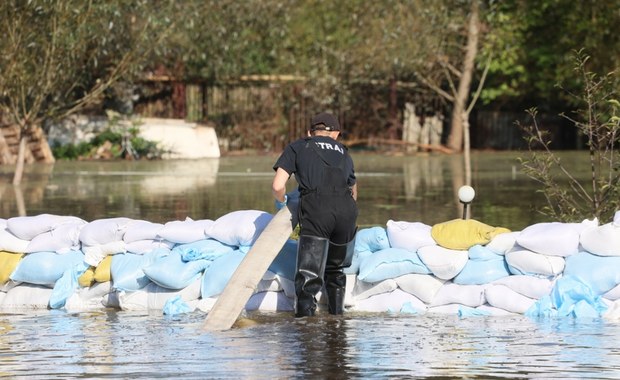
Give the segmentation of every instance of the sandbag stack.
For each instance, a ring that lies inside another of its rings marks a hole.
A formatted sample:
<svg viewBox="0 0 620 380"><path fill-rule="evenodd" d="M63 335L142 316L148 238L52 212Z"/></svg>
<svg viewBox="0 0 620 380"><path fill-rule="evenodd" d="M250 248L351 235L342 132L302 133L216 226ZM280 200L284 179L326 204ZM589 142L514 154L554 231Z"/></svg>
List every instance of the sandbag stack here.
<svg viewBox="0 0 620 380"><path fill-rule="evenodd" d="M611 223L599 225L597 220L578 223L538 223L519 231L490 226L475 220L456 219L431 226L420 222L388 221L385 227L377 226L358 230L353 263L346 271L348 278L345 304L350 311L410 313L448 313L462 316L520 314L536 317L599 317L620 318L620 211ZM48 308L78 311L100 308L160 312L171 314L201 310L208 313L234 272L272 217L270 213L257 210L241 210L226 214L215 220L182 220L159 223L120 217L87 222L75 217L44 214L0 220L0 310ZM246 310L292 311L294 307L294 281L297 241L289 238L246 305Z"/></svg>

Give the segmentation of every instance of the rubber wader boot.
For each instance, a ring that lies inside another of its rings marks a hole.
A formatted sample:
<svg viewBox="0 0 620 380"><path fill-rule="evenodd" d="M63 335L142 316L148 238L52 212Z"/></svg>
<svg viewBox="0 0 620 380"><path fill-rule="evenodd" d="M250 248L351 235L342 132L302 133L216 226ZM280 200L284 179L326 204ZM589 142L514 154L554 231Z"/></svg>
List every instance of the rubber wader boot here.
<svg viewBox="0 0 620 380"><path fill-rule="evenodd" d="M345 244L336 244L330 242L325 272L325 286L327 294L328 304L328 309L330 314L343 314L344 310L344 303L346 284L346 275L342 269L350 267L354 251L355 239L353 240Z"/></svg>
<svg viewBox="0 0 620 380"><path fill-rule="evenodd" d="M313 236L303 235L299 237L298 245L297 264L295 279L295 286L297 298L295 317L313 316L315 313L317 305L316 296L323 286L323 279L329 245L329 239Z"/></svg>

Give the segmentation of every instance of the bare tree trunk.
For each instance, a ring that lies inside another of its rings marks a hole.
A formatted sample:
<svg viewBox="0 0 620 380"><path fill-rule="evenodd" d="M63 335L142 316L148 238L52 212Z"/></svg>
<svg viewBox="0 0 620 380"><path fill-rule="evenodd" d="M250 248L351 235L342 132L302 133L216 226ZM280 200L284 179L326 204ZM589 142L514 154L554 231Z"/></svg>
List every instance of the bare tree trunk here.
<svg viewBox="0 0 620 380"><path fill-rule="evenodd" d="M27 138L27 134L25 132L23 128L20 128L20 134L18 152L15 171L13 181L13 185L20 185L23 176L25 156Z"/></svg>
<svg viewBox="0 0 620 380"><path fill-rule="evenodd" d="M463 119L462 115L466 108L466 104L470 90L478 47L479 33L479 15L478 0L472 0L471 13L468 26L467 43L465 57L463 64L462 75L460 79L452 113L451 129L447 143L447 147L455 151L460 152L463 147Z"/></svg>

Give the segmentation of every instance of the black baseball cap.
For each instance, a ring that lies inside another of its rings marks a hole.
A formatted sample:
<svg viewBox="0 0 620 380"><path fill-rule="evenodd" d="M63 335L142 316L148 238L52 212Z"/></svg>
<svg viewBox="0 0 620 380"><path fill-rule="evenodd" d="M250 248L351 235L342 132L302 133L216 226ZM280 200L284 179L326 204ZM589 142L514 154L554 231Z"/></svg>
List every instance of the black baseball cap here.
<svg viewBox="0 0 620 380"><path fill-rule="evenodd" d="M330 113L322 112L312 117L311 122L311 130L340 131L340 126L338 121L336 117ZM324 125L320 127L316 127L319 125Z"/></svg>

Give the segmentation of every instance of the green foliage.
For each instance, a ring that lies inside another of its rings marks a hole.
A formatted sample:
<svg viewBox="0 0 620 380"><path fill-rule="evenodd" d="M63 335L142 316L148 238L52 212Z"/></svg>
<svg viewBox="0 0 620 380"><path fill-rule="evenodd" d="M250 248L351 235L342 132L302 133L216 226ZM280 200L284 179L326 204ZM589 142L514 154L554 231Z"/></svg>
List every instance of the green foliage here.
<svg viewBox="0 0 620 380"><path fill-rule="evenodd" d="M609 220L620 207L620 114L620 104L618 100L617 73L610 73L600 77L586 69L590 57L586 56L580 51L575 54L575 71L584 83L580 93L569 93L581 108L574 115L561 115L573 123L582 137L589 152L587 164L590 168L590 178L583 179L575 177L559 155L549 148L551 136L539 126L536 120L536 109L528 110L533 120L532 125L523 127L530 152L530 157L522 160L523 171L541 185L541 192L547 200L547 206L541 211L556 220L576 222L583 219L596 217L600 220Z"/></svg>

